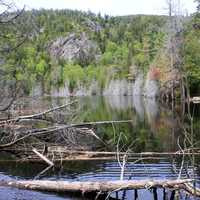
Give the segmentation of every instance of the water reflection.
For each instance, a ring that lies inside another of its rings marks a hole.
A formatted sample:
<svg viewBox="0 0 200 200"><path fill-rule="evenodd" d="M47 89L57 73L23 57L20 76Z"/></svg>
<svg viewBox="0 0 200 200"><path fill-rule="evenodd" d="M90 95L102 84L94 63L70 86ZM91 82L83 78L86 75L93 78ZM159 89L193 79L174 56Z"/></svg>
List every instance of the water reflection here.
<svg viewBox="0 0 200 200"><path fill-rule="evenodd" d="M133 140L137 140L137 144L134 147L133 151L172 151L177 150L176 140L182 133L180 129L181 126L179 122L182 121L177 113L173 112L167 107L162 106L154 99L145 99L140 96L107 96L103 97L95 96L93 97L81 97L75 98L78 100L78 104L71 106L70 109L74 110L73 117L69 116L69 112L65 110L53 115L53 118L64 124L71 122L76 123L93 121L120 120L131 120L131 123L121 124L102 125L91 127L94 128L99 137L107 141L113 142L113 148L116 144L116 140L113 140L114 136L114 131L117 137L122 132L126 139L130 144ZM28 98L20 99L18 103L15 104L12 110L12 115L36 113L49 108L52 107L64 104L69 101L73 101L74 97L63 98L49 97L43 98Z"/></svg>
<svg viewBox="0 0 200 200"><path fill-rule="evenodd" d="M172 130L175 130L173 135L175 142L177 138L181 133L178 122L179 120L179 116L166 107L164 107L158 103L155 99L144 99L140 96L131 97L123 96L106 96L105 98L101 97L97 97L93 98L83 97L79 99L80 104L82 108L79 114L79 119L78 117L77 122L84 121L94 121L117 120L127 120L129 119L133 121L128 124L114 124L115 133L123 133L129 141L138 140L137 144L133 147L135 151L172 151L177 149L176 144L172 144ZM100 126L95 128L100 137L109 140L113 139L113 126L108 125L104 126Z"/></svg>
<svg viewBox="0 0 200 200"><path fill-rule="evenodd" d="M131 103L132 98L131 97L121 96L104 96L106 97L101 100L105 100L105 103L111 108L119 111L126 110L132 107L132 101Z"/></svg>
<svg viewBox="0 0 200 200"><path fill-rule="evenodd" d="M120 120L131 120L131 123L105 125L101 125L92 127L101 138L112 143L114 148L116 144L116 137L114 140L114 131L117 137L121 132L125 137L127 142L137 141L137 143L134 147L133 151L173 151L177 150L177 138L183 135L180 122L183 121L179 115L175 112L173 112L167 107L160 104L154 99L145 99L140 96L107 96L103 97L95 96L93 97L81 97L75 98L78 100L78 104L71 106L70 109L73 110L73 116L70 116L68 110L63 110L58 113L53 115L53 118L59 122L65 124L71 122L76 123L93 121ZM28 98L20 99L19 102L14 105L12 109L12 115L23 114L21 115L36 113L49 108L63 104L69 101L73 101L75 97L62 98L50 97L46 97L44 98ZM197 127L199 123L195 123L195 127ZM42 124L38 124L37 126L42 126ZM178 113L181 113L180 108Z"/></svg>
<svg viewBox="0 0 200 200"><path fill-rule="evenodd" d="M128 147L135 152L152 151L163 152L169 152L178 150L177 142L178 138L183 136L180 122L183 121L177 112L173 112L166 106L161 105L154 99L144 99L140 96L131 97L127 96L110 96L100 97L97 96L93 97L79 97L77 107L71 106L70 109L77 110L76 116L73 120L74 123L93 121L120 120L126 120L130 119L131 123L99 125L97 126L92 126L96 134L108 144L110 150L115 150L119 135L123 134L123 140L119 143L123 146L123 150L127 150ZM63 180L77 180L81 181L92 180L118 180L120 175L120 169L117 161L108 161L106 162L73 162L64 164L61 168L57 169L53 168L40 175L40 172L44 170L46 166L39 164L23 164L15 163L11 164L5 163L0 163L0 180L9 178L28 179L36 177L40 179ZM125 179L166 178L177 178L177 174L172 170L171 158L160 158L156 160L151 159L136 164L132 161L127 162L125 174ZM60 105L75 99L73 98L65 98L45 97L47 98L29 99L23 99L22 103L16 104L12 110L19 111L23 114L28 114L44 110L50 107ZM25 196L24 200L31 195L36 195L37 198L31 198L34 199L77 199L74 197L62 197L54 195L41 193L36 193L16 190L6 199L19 199ZM139 199L148 200L153 198L153 193L147 190L138 191ZM59 113L59 118L62 123L69 123L69 117L66 110ZM178 169L181 167L182 156L174 162ZM194 118L194 127L199 130L199 118ZM133 199L133 191L126 192L126 199ZM6 196L6 193L11 191L11 189L0 190L0 196ZM158 198L163 200L163 191L158 190ZM196 131L196 144L198 144L199 135ZM182 177L187 177L186 170L182 173ZM197 175L199 178L199 168L197 163ZM122 197L123 193L119 193L117 197ZM187 170L191 168L187 162ZM169 191L169 199L171 194Z"/></svg>
<svg viewBox="0 0 200 200"><path fill-rule="evenodd" d="M134 109L135 107L136 114L140 117L138 118L142 121L144 121L145 111L144 102L142 97L140 96L137 96L133 97L133 99L132 103L133 103L132 105Z"/></svg>

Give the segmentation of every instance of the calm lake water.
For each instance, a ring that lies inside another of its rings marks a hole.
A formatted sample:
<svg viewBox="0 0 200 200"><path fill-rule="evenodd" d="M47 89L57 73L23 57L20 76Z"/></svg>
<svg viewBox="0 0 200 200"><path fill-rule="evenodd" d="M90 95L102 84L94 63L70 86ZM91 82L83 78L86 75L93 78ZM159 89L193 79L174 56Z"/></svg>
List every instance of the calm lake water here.
<svg viewBox="0 0 200 200"><path fill-rule="evenodd" d="M193 141L195 147L199 147L200 137L199 131L200 123L199 106L192 107L192 112L194 115L193 127L194 131L185 137L184 129L190 130L190 122L187 118L186 110L180 104L174 108L173 113L169 106L160 104L152 99L144 99L140 97L131 97L108 96L104 97L83 97L77 98L78 102L76 106L72 108L76 111L72 117L65 113L61 113L61 116L55 116L64 123L76 123L93 121L122 120L132 120L128 123L97 125L92 127L97 135L106 142L107 146L98 146L98 150L105 148L110 151L116 151L118 143L121 151L125 151L129 149L134 152L174 152L185 147L191 148L191 141ZM42 174L40 173L46 168L46 164L5 162L0 162L0 180L17 179L17 180L26 179L40 179L81 181L112 180L119 180L121 170L117 161L112 160L110 161L93 161L65 162L61 168L51 169ZM134 159L128 159L125 170L124 179L131 179L135 180L144 179L177 179L179 174L182 162L182 156L165 156L159 155L153 158L139 161L135 163ZM64 98L47 97L43 98L30 98L20 99L19 103L12 108L12 114L27 114L36 113L54 106L62 105L68 101L73 101L75 98ZM82 197L65 195L60 195L52 193L45 193L2 187L0 189L0 199L4 200L19 199L19 200L26 199L39 200L48 199L52 200L67 199L73 200L86 198ZM191 177L197 179L197 185L200 177L200 161L199 157L185 156L183 166L180 175L184 178ZM134 199L134 191L125 191L127 192L113 193L111 196L116 199L125 199L130 200ZM138 193L138 199L148 200L154 199L153 192L149 190L140 190ZM193 197L187 196L182 192L177 199L196 199ZM158 199L164 199L163 190L158 190ZM1 152L1 159L10 155ZM168 200L171 196L172 191L167 191Z"/></svg>

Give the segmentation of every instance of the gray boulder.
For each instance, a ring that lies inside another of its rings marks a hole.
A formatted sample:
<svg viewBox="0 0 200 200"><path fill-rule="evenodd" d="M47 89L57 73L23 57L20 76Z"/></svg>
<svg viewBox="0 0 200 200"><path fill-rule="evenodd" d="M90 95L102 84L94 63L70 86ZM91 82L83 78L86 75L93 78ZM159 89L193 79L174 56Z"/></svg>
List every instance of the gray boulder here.
<svg viewBox="0 0 200 200"><path fill-rule="evenodd" d="M81 65L86 65L94 61L99 57L100 53L100 51L97 44L93 41L89 39L88 38L85 33L78 35L74 33L73 33L66 37L61 37L57 39L50 44L49 51L51 56L56 59L63 59L70 62L75 62Z"/></svg>

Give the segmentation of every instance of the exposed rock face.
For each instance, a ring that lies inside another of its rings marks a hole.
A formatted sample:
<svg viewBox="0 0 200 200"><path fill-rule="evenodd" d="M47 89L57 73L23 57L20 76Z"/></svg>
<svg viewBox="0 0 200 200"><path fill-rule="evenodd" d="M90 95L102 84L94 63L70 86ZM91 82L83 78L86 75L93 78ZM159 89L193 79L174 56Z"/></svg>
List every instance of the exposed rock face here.
<svg viewBox="0 0 200 200"><path fill-rule="evenodd" d="M155 98L159 96L160 87L159 86L159 81L157 80L153 80L148 77L145 81L144 76L142 73L139 73L137 76L137 77L133 85L133 96L140 96L144 95L146 97L151 98Z"/></svg>
<svg viewBox="0 0 200 200"><path fill-rule="evenodd" d="M156 80L147 79L145 83L144 90L144 96L151 98L155 98L159 96L159 90L160 92L159 86L159 82Z"/></svg>
<svg viewBox="0 0 200 200"><path fill-rule="evenodd" d="M89 19L85 19L87 20L82 24L85 25L92 31L95 32L100 32L103 28L96 22Z"/></svg>
<svg viewBox="0 0 200 200"><path fill-rule="evenodd" d="M111 96L134 96L134 99L138 97L144 96L150 98L155 98L159 97L160 93L160 91L159 82L155 80L149 80L148 78L144 84L143 74L139 75L135 82L130 82L124 79L120 80L111 80L102 91L97 81L92 81L90 85L87 86L85 85L78 84L76 88L72 91L69 90L69 86L67 82L62 86L58 88L52 87L50 94L53 96L57 96L64 97L73 95L74 96L88 96L95 95L100 96L98 95ZM37 86L33 91L33 95L42 95L42 91L40 87Z"/></svg>
<svg viewBox="0 0 200 200"><path fill-rule="evenodd" d="M101 95L110 96L108 95L115 96L113 95L121 96L132 95L132 83L130 83L124 79L125 80L111 80L109 84L103 90L103 92L96 81L92 81L90 85L89 86L79 85L71 92L69 91L69 87L67 83L62 87L55 89L57 88L52 88L51 93L52 96L61 96L61 97L73 95L76 96L86 96L97 95Z"/></svg>
<svg viewBox="0 0 200 200"><path fill-rule="evenodd" d="M132 100L132 104L135 109L137 114L139 117L140 121L144 121L145 117L145 113L144 100L142 96L140 95L137 95L133 96Z"/></svg>
<svg viewBox="0 0 200 200"><path fill-rule="evenodd" d="M49 51L51 56L57 59L63 59L70 62L74 62L74 61L82 65L86 65L90 63L92 61L96 60L99 55L100 55L100 51L96 43L88 39L88 38L85 33L82 33L79 37L77 34L73 33L66 37L61 37L50 44Z"/></svg>
<svg viewBox="0 0 200 200"><path fill-rule="evenodd" d="M69 87L67 83L67 81L62 87L58 88L52 88L51 93L52 96L55 96L64 97L72 95L75 96L86 96L97 95L101 95L101 91L99 87L97 82L96 81L92 81L91 86L90 84L87 88L86 86L78 85L76 89L75 88L73 92L70 92Z"/></svg>
<svg viewBox="0 0 200 200"><path fill-rule="evenodd" d="M70 94L69 89L67 84L66 83L63 87L57 88L52 88L51 91L51 96L55 96L62 97L70 96Z"/></svg>
<svg viewBox="0 0 200 200"><path fill-rule="evenodd" d="M144 82L144 78L142 73L138 74L133 86L133 96L138 96L143 95L143 88Z"/></svg>

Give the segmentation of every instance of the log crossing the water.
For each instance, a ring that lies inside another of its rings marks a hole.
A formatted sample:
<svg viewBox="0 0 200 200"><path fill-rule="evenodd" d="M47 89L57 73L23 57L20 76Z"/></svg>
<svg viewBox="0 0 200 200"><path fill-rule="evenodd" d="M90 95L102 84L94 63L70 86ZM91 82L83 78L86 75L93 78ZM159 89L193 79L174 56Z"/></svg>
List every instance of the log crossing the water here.
<svg viewBox="0 0 200 200"><path fill-rule="evenodd" d="M82 193L97 192L95 193L101 192L105 192L103 193L122 190L140 189L161 188L168 188L174 190L183 190L188 193L195 196L200 197L200 191L198 188L194 188L192 184L193 180L191 179L164 180L152 180L146 179L148 180L125 180L103 181L90 181L82 182L76 181L72 182L68 181L62 181L40 180L36 180L14 181L2 181L0 182L0 186L5 186L14 187L22 189L26 189L39 191L60 192L78 192Z"/></svg>

